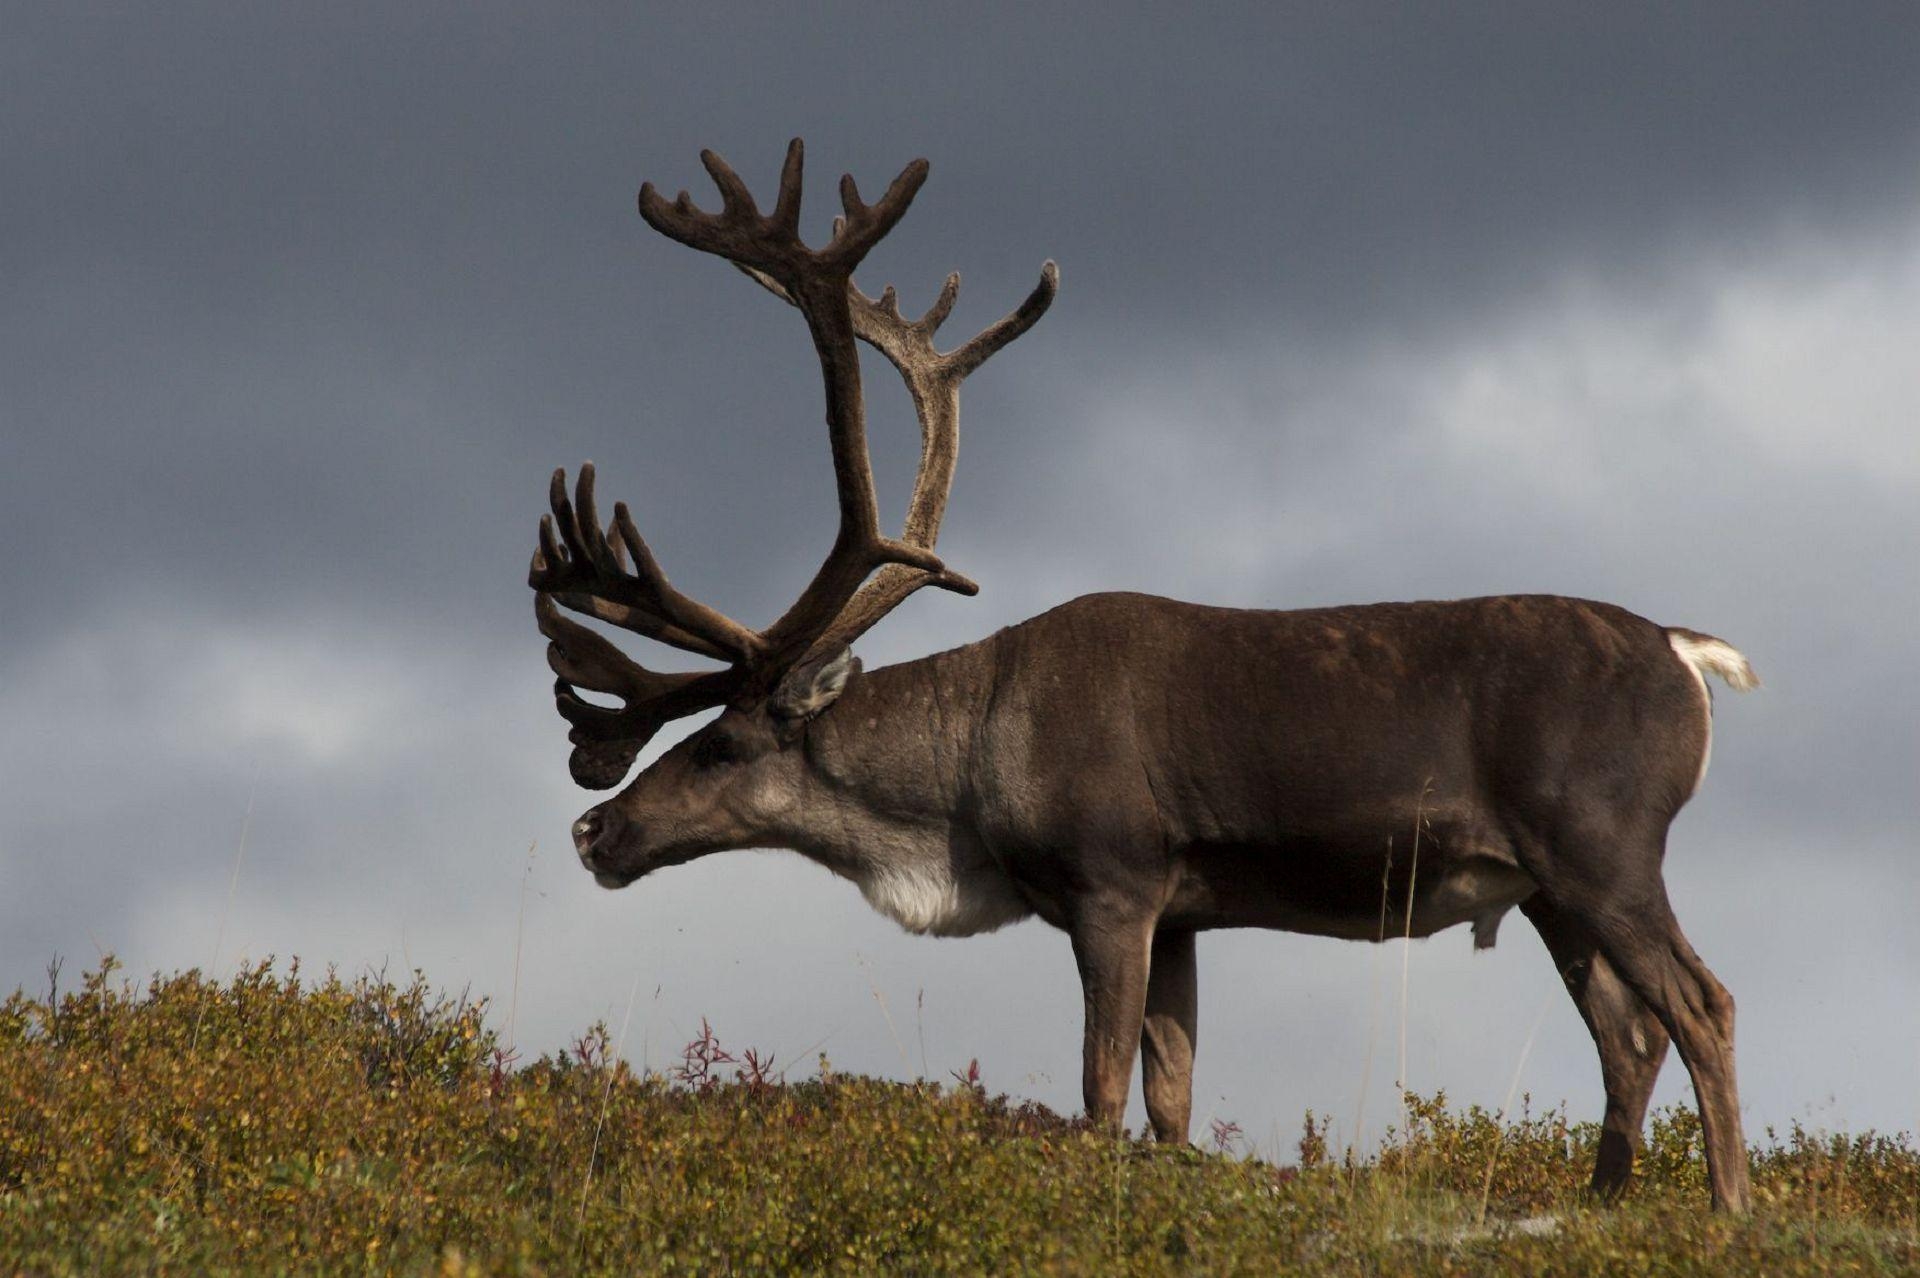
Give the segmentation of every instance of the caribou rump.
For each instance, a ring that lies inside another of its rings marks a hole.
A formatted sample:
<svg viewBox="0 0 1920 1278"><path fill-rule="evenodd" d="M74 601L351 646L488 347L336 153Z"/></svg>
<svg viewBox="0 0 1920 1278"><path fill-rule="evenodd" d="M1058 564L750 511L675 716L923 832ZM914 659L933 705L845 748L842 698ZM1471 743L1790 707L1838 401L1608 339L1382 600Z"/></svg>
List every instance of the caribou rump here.
<svg viewBox="0 0 1920 1278"><path fill-rule="evenodd" d="M1017 310L951 352L933 346L959 287L956 273L920 320L904 319L891 287L875 300L854 285L851 272L903 214L928 173L916 160L872 206L843 178L843 216L818 250L798 236L803 148L792 142L769 214L717 155L701 155L723 198L718 214L641 189L640 214L669 238L727 259L803 314L821 363L841 522L829 554L793 606L756 632L673 588L622 503L603 527L588 463L571 495L555 471L530 578L581 785L614 788L663 723L718 706L724 710L573 825L578 857L607 888L722 849L789 847L856 883L871 904L914 932L967 936L1034 915L1068 933L1084 990L1083 1094L1089 1116L1117 1128L1139 1052L1147 1114L1159 1140L1186 1140L1197 1024L1195 934L1212 928L1261 927L1372 941L1469 923L1482 948L1515 905L1539 931L1598 1047L1607 1105L1592 1186L1609 1197L1627 1185L1656 1073L1674 1042L1699 1096L1714 1205L1744 1211L1750 1195L1733 1062L1733 1000L1681 934L1661 877L1667 827L1704 777L1712 733L1708 673L1742 690L1757 682L1747 661L1726 642L1593 601L1534 595L1280 611L1222 609L1127 593L1084 596L966 647L864 673L849 647L867 628L924 585L970 594L978 588L933 552L956 460L960 381L1044 315L1059 286L1053 263ZM905 378L922 428L922 461L901 536L881 534L869 461L856 338L879 349ZM561 607L724 664L694 674L649 671ZM618 698L617 708L579 696L581 687Z"/></svg>

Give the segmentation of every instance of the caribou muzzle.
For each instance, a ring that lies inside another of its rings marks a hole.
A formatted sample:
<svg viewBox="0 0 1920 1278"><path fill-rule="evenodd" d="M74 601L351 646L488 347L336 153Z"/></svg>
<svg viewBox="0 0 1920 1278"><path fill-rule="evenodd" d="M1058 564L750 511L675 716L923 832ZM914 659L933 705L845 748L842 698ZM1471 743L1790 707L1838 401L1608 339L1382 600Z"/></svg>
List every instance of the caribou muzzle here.
<svg viewBox="0 0 1920 1278"><path fill-rule="evenodd" d="M571 831L576 851L583 865L591 872L600 886L612 889L626 886L639 876L637 872L614 865L613 851L625 832L626 821L604 805L590 810L574 823Z"/></svg>

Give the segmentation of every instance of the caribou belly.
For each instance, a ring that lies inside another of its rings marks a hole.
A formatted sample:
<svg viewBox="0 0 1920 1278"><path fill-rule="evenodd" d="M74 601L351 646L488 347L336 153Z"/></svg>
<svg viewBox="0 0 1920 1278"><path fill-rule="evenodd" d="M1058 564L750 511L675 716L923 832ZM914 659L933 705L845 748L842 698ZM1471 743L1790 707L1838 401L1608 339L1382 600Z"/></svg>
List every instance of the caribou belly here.
<svg viewBox="0 0 1920 1278"><path fill-rule="evenodd" d="M1391 862L1372 839L1357 848L1315 840L1257 847L1218 845L1189 848L1165 922L1198 928L1259 927L1358 940L1380 940L1409 935L1420 938L1462 923L1472 922L1476 949L1491 946L1501 917L1538 888L1504 848L1463 847L1437 838L1428 844L1417 862L1408 853Z"/></svg>

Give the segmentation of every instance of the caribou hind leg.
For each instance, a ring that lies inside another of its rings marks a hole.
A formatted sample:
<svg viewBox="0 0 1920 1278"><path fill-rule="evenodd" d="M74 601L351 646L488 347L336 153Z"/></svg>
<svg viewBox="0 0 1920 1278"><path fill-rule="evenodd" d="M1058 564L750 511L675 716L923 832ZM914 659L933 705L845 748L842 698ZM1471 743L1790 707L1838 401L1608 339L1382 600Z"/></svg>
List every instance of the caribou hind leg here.
<svg viewBox="0 0 1920 1278"><path fill-rule="evenodd" d="M1608 955L1665 1024L1693 1078L1693 1093L1699 1102L1699 1119L1707 1137L1707 1177L1713 1188L1713 1206L1743 1214L1751 1205L1751 1189L1747 1180L1747 1139L1740 1131L1740 1085L1734 1076L1734 997L1698 957L1670 910L1664 910L1660 928L1649 935L1606 946Z"/></svg>
<svg viewBox="0 0 1920 1278"><path fill-rule="evenodd" d="M1186 1143L1190 1124L1192 1077L1197 1025L1197 988L1195 935L1192 931L1159 929L1153 938L1141 1047L1144 1098L1148 1117L1157 1140L1163 1143Z"/></svg>
<svg viewBox="0 0 1920 1278"><path fill-rule="evenodd" d="M1750 1207L1748 1155L1741 1126L1734 1058L1734 1003L1731 995L1701 960L1681 931L1662 893L1657 915L1642 927L1614 927L1601 932L1602 952L1660 1019L1672 1037L1692 1077L1703 1126L1712 1198L1717 1209L1743 1213Z"/></svg>
<svg viewBox="0 0 1920 1278"><path fill-rule="evenodd" d="M1535 873L1547 902L1592 937L1599 954L1632 992L1638 995L1670 1036L1692 1078L1704 1132L1712 1201L1717 1209L1744 1213L1750 1206L1748 1157L1741 1125L1734 1060L1734 1000L1685 939L1671 908L1660 873L1664 831L1647 838L1566 840L1557 844L1550 862Z"/></svg>
<svg viewBox="0 0 1920 1278"><path fill-rule="evenodd" d="M1642 1143L1644 1120L1656 1079L1668 1051L1669 1034L1640 997L1627 987L1585 927L1537 894L1520 906L1545 942L1564 983L1598 1048L1606 1105L1591 1188L1601 1199L1614 1200L1625 1190Z"/></svg>

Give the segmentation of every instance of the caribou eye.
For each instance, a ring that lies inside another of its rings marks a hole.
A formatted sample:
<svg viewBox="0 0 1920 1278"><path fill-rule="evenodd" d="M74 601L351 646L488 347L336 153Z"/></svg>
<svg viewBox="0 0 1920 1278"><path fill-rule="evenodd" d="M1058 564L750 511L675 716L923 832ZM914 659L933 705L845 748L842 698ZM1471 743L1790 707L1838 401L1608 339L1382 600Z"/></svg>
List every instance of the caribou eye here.
<svg viewBox="0 0 1920 1278"><path fill-rule="evenodd" d="M694 749L692 761L697 768L704 769L726 766L740 761L735 741L728 735L716 734L703 739Z"/></svg>

